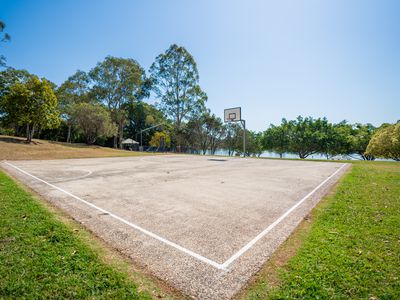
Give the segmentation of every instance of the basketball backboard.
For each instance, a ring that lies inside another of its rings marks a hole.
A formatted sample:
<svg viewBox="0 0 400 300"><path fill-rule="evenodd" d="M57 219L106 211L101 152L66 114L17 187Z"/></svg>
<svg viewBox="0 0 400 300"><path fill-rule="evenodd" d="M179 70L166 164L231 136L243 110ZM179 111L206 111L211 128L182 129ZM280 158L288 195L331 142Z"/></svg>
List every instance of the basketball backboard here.
<svg viewBox="0 0 400 300"><path fill-rule="evenodd" d="M229 108L224 110L224 122L236 122L241 121L241 107L236 107L234 108Z"/></svg>

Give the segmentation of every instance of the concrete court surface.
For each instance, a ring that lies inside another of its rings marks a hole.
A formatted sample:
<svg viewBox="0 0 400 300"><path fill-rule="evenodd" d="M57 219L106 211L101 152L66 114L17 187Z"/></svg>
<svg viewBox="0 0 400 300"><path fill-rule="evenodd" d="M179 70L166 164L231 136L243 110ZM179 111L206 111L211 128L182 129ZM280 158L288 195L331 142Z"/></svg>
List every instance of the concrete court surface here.
<svg viewBox="0 0 400 300"><path fill-rule="evenodd" d="M279 245L284 241L318 201L334 184L349 165L341 163L232 158L180 155L138 157L78 159L39 161L8 161L1 164L8 172L80 222L108 243L128 256L136 263L174 287L195 298L204 299L228 299L234 296L258 270Z"/></svg>

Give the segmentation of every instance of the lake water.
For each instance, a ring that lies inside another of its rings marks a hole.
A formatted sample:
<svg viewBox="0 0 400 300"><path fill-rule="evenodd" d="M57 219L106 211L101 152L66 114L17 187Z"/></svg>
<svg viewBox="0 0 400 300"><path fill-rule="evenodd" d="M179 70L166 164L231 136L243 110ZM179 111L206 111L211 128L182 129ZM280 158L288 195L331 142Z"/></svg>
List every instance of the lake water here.
<svg viewBox="0 0 400 300"><path fill-rule="evenodd" d="M277 153L269 151L264 151L261 155L260 157L279 158L281 156ZM354 160L359 156L355 154L353 158L347 155L339 155L334 157L335 160ZM308 156L307 159L311 159L326 160L326 155L318 154L319 153ZM215 152L215 155L224 156L228 156L229 152L225 149L220 149ZM284 153L281 158L299 158L299 156L295 154L291 153ZM211 151L207 151L207 155L211 155Z"/></svg>

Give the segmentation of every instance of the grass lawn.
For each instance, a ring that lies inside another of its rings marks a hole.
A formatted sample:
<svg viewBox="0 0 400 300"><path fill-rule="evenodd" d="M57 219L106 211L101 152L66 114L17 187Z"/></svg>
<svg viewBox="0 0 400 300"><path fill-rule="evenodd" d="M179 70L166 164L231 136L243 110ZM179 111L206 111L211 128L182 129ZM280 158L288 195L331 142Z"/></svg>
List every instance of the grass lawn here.
<svg viewBox="0 0 400 300"><path fill-rule="evenodd" d="M0 160L11 160L34 159L52 159L75 158L109 157L133 156L142 155L154 155L154 153L138 152L121 150L97 146L89 146L82 144L75 144L61 143L34 139L32 144L25 144L25 138L5 136L0 135Z"/></svg>
<svg viewBox="0 0 400 300"><path fill-rule="evenodd" d="M237 298L246 299L400 299L400 163L374 162L355 162L350 172L343 178L335 191L321 202L309 217L272 257L250 284L248 288Z"/></svg>
<svg viewBox="0 0 400 300"><path fill-rule="evenodd" d="M62 298L77 299L81 298L102 299L151 299L150 295L139 291L127 274L118 270L114 267L103 262L96 251L81 239L73 229L60 221L34 197L20 187L0 170L0 298L20 298L39 299L50 298L57 299Z"/></svg>

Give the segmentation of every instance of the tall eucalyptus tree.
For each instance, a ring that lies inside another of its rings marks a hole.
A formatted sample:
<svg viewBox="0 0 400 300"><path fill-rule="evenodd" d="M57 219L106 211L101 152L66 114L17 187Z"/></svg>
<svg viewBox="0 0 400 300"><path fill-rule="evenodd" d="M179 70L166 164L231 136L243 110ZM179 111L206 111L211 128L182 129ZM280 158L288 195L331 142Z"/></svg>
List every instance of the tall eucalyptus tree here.
<svg viewBox="0 0 400 300"><path fill-rule="evenodd" d="M175 142L179 145L181 144L182 128L183 122L188 120L197 114L204 110L204 106L207 99L207 94L201 90L199 83L199 75L196 63L192 55L183 47L173 44L167 49L165 53L160 54L150 68L150 76L153 86L153 90L160 101L159 107L174 124Z"/></svg>

